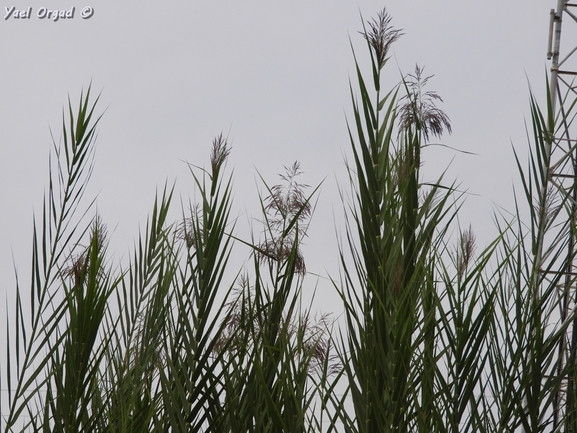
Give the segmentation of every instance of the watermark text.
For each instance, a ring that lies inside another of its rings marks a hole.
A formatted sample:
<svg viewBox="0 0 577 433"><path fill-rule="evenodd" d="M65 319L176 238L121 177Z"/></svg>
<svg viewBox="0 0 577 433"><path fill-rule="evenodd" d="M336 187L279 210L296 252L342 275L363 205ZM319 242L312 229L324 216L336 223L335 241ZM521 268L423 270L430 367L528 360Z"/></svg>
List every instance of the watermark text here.
<svg viewBox="0 0 577 433"><path fill-rule="evenodd" d="M4 20L12 19L25 20L31 19L32 17L44 20L51 20L55 22L61 20L68 20L73 19L78 16L83 19L90 19L94 14L94 9L90 6L83 7L77 15L75 6L73 6L69 9L64 9L58 10L41 7L34 11L32 7L29 7L25 9L18 9L14 6L5 6Z"/></svg>

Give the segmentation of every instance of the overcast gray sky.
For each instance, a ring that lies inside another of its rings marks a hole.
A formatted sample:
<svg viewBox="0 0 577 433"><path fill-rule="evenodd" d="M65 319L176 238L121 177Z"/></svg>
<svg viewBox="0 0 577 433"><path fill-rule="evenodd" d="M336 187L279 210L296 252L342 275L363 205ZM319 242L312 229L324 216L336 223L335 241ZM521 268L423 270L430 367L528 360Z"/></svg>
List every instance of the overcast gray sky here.
<svg viewBox="0 0 577 433"><path fill-rule="evenodd" d="M47 161L51 146L50 127L59 139L62 110L69 94L73 102L91 81L94 91L102 91L100 110L107 109L99 128L94 172L87 200L98 194L98 211L111 232L112 252L119 259L127 254L151 208L156 188L177 181L177 197L190 195L194 185L183 160L199 165L207 164L211 139L222 131L230 137L233 147L228 166L235 174L235 213L246 227L251 216L258 217L258 170L272 185L283 168L298 159L305 174L300 180L314 186L325 178L305 250L309 270L316 273L337 272L337 256L333 213L339 222L343 213L336 184L347 184L343 156L350 153L344 116L350 112L349 78L354 70L349 37L363 61L366 47L357 32L361 27L359 12L368 20L385 6L404 35L393 47L385 88L398 84L401 74L412 72L416 63L425 67L425 73L436 75L429 83L446 101L440 106L452 120L453 134L442 139L442 143L478 156L470 156L439 147L428 149L424 160L431 173L439 173L451 163L446 180L457 179L471 193L461 217L462 225L472 224L482 246L493 231L492 215L496 205L514 209L510 201L513 183L517 178L510 142L524 154L527 145L523 119L528 116L529 81L540 98L544 93L549 10L557 5L555 0L429 0L353 1L345 0L149 1L62 0L3 2L5 9L32 10L30 19L7 18L0 21L0 255L1 293L13 291L13 253L23 283L27 285L33 211L40 212L47 179ZM55 21L38 17L39 8L67 10L75 6L74 18ZM80 15L85 6L93 7L93 16L84 20Z"/></svg>

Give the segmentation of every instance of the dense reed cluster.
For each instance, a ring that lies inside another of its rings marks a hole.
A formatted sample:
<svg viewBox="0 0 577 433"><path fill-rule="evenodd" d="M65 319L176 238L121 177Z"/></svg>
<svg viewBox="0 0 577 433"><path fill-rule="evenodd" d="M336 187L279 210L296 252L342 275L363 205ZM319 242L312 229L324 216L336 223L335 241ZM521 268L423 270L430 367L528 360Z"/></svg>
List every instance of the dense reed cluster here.
<svg viewBox="0 0 577 433"><path fill-rule="evenodd" d="M107 256L107 227L98 215L85 222L93 207L84 205L83 196L90 176L96 135L98 101L88 89L76 108L70 103L64 120L61 143L55 145L43 211L34 222L30 292L16 286L16 302L6 320L7 351L1 358L1 387L8 390L0 431L53 432L219 432L234 433L365 432L567 432L576 430L575 351L568 350L575 313L564 305L572 299L560 270L567 259L563 232L550 224L551 215L568 210L567 200L551 200L552 181L548 173L553 131L562 121L532 102L531 156L526 171L518 161L524 194L513 218L496 217L500 235L483 250L477 250L472 228L461 230L456 221L462 197L450 183L422 178L421 153L430 138L452 131L448 116L436 105L442 101L418 67L385 93L381 89L381 71L386 68L390 46L402 35L384 10L361 31L370 54L369 81L355 59L355 83L351 83L352 117L347 124L353 159L348 164L351 196L342 195L347 225L340 252L340 275L329 275L344 312L339 324L326 312L318 318L302 302L301 293L308 274L302 249L318 190L299 183L300 164L288 167L280 185L266 186L261 202L263 237L257 241L238 238L231 213L233 180L225 168L232 151L226 138L219 134L211 146L209 171L190 166L198 198L176 222L168 219L174 191L167 187L158 196L127 265L112 265ZM244 247L248 265L231 271L231 253ZM530 221L520 219L526 207Z"/></svg>

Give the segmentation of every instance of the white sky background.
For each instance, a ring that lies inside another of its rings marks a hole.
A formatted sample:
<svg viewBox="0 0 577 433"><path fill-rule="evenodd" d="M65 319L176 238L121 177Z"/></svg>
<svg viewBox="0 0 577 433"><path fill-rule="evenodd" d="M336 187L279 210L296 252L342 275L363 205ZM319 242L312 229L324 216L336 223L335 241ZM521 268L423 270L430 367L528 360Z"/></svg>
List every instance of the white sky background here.
<svg viewBox="0 0 577 433"><path fill-rule="evenodd" d="M247 229L250 217L259 217L257 169L271 185L284 168L298 159L305 174L299 180L312 186L324 181L304 252L310 272L338 276L338 256L335 231L342 231L342 208L336 184L347 185L344 156L350 154L345 118L350 111L349 76L354 79L354 65L349 40L350 36L363 67L369 73L366 46L357 31L361 29L360 11L368 20L385 6L404 35L394 46L384 87L393 87L400 79L400 72L413 72L415 63L425 67L425 75L435 74L428 89L437 91L445 101L440 106L452 120L453 134L444 136L441 143L479 155L473 156L438 147L428 149L424 158L430 173L438 174L451 163L446 182L456 180L472 193L461 215L462 226L472 224L480 247L488 243L494 232L492 218L497 204L513 211L511 187L518 178L510 143L526 155L525 120L529 115L528 81L543 102L549 13L557 1L518 0L498 1L429 0L353 1L346 0L234 1L152 1L54 0L47 2L19 1L1 6L34 9L29 20L0 20L0 296L14 291L13 255L23 286L28 287L33 212L40 213L48 176L48 155L52 145L49 128L60 138L62 111L69 94L73 103L92 80L93 91L102 91L100 110L107 110L99 127L94 172L86 200L98 195L98 212L109 228L114 259L126 257L151 210L156 189L177 181L175 211L194 188L185 161L207 166L211 140L223 130L233 143L228 168L234 170L234 215L240 215L239 229ZM40 6L61 10L76 6L75 19L55 22L35 17ZM328 284L322 284L318 293L323 311L339 310L339 300ZM80 10L89 4L95 11L91 19L80 19Z"/></svg>

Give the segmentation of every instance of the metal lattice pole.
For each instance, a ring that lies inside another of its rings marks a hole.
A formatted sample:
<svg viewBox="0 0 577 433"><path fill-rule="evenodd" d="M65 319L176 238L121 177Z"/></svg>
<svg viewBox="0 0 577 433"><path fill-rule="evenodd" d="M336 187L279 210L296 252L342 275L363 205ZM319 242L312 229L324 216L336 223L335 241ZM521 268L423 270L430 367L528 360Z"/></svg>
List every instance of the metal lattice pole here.
<svg viewBox="0 0 577 433"><path fill-rule="evenodd" d="M576 240L577 200L577 169L576 140L572 138L571 129L573 115L569 115L577 101L577 92L573 82L577 74L577 45L561 52L561 35L562 25L565 19L568 25L577 24L577 3L571 3L567 0L558 0L556 9L551 11L547 59L551 60L550 95L551 112L555 114L555 120L549 124L549 130L551 146L547 151L550 156L547 182L541 194L543 198L550 194L563 206L564 210L555 213L557 221L550 227L557 227L559 231L554 238L555 247L566 248L566 254L559 268L562 274L559 290L560 298L560 321L565 322L576 305L575 268L574 264ZM575 377L573 368L567 368L567 362L575 362L577 351L577 320L567 328L567 334L560 344L558 351L557 373L563 376L563 386L554 398L554 430L574 431ZM540 239L537 261L539 264L543 257L544 239Z"/></svg>

